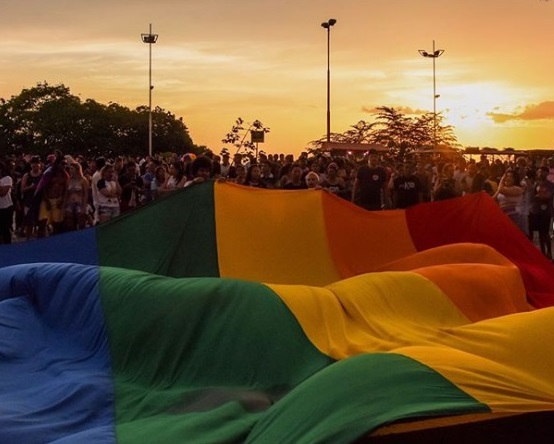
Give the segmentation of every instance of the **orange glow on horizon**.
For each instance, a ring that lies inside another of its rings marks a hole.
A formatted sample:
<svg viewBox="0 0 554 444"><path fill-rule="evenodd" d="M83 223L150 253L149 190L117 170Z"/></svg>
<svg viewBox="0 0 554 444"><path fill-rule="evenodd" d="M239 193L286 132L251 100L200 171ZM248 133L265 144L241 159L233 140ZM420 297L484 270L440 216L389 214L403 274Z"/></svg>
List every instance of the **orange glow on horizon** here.
<svg viewBox="0 0 554 444"><path fill-rule="evenodd" d="M311 141L323 137L326 130L326 33L319 24L333 16L337 21L331 32L331 132L343 132L358 121L372 119L367 110L383 105L421 112L432 111L432 61L419 56L418 49L430 50L433 39L445 52L436 62L437 111L442 113L463 146L554 148L554 85L551 80L554 62L550 56L554 39L554 3L513 0L470 1L439 4L432 0L414 0L407 3L366 3L350 0L338 3L325 0L317 1L317 7L306 1L277 5L239 0L235 2L162 0L158 9L148 2L102 1L70 7L63 0L52 0L45 15L30 15L24 2L11 2L3 9L4 37L0 43L0 97L7 99L40 82L63 83L82 99L92 98L102 103L115 102L133 108L148 102L148 47L139 39L151 23L159 41L152 47L153 103L183 118L195 143L219 152L223 146L221 140L239 116L248 121L260 120L271 129L261 150L272 153L301 153Z"/></svg>

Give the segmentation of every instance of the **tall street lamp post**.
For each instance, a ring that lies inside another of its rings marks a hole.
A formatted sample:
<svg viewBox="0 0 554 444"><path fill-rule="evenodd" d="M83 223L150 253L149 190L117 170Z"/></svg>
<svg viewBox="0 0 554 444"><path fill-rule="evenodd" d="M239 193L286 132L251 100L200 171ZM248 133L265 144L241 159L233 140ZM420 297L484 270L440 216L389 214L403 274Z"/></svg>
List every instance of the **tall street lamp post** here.
<svg viewBox="0 0 554 444"><path fill-rule="evenodd" d="M322 23L321 26L327 30L327 125L326 136L327 142L330 142L330 107L330 31L331 27L336 24L336 19L330 19L327 21Z"/></svg>
<svg viewBox="0 0 554 444"><path fill-rule="evenodd" d="M149 104L149 115L148 150L149 156L152 156L153 149L152 148L152 92L153 88L152 81L152 44L156 43L158 36L157 34L152 34L152 23L149 26L149 34L141 34L141 38L143 42L149 45Z"/></svg>
<svg viewBox="0 0 554 444"><path fill-rule="evenodd" d="M433 64L433 128L434 148L436 151L437 147L437 119L436 104L436 100L439 96L436 92L436 59L444 53L444 49L435 49L435 40L433 40L433 48L431 53L424 50L418 50L419 54L424 57L428 58L432 58Z"/></svg>

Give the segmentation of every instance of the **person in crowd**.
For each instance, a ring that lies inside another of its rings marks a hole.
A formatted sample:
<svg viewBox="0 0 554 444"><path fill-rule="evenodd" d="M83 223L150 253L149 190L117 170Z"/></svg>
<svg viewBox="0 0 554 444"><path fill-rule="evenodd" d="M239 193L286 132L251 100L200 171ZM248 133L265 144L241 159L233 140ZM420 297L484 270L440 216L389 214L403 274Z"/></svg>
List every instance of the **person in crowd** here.
<svg viewBox="0 0 554 444"><path fill-rule="evenodd" d="M4 161L0 161L0 242L3 244L11 244L12 240L12 232L14 208L12 196L13 179L8 164Z"/></svg>
<svg viewBox="0 0 554 444"><path fill-rule="evenodd" d="M516 184L521 184L521 183L524 179L527 173L527 160L522 156L518 156L515 161L515 165L512 169L512 170L514 174L514 179Z"/></svg>
<svg viewBox="0 0 554 444"><path fill-rule="evenodd" d="M229 176L229 170L231 166L230 159L230 155L227 151L223 152L221 158L222 158L221 165L221 171L220 173L222 178L228 178Z"/></svg>
<svg viewBox="0 0 554 444"><path fill-rule="evenodd" d="M141 204L147 204L153 200L154 198L152 190L152 183L155 177L155 170L157 166L157 162L153 160L150 160L146 162L144 173L141 177L142 181L142 193Z"/></svg>
<svg viewBox="0 0 554 444"><path fill-rule="evenodd" d="M161 196L158 192L159 189L164 187L166 180L167 173L165 167L160 165L155 168L154 174L154 178L152 181L151 186L152 200L158 199Z"/></svg>
<svg viewBox="0 0 554 444"><path fill-rule="evenodd" d="M144 184L139 174L137 165L135 161L131 160L126 163L123 172L119 175L118 180L122 190L120 201L120 205L121 213L124 213L134 209L139 205Z"/></svg>
<svg viewBox="0 0 554 444"><path fill-rule="evenodd" d="M302 178L302 168L297 164L293 164L291 169L290 178L287 178L287 181L282 185L282 189L287 190L293 190L306 189L307 187L306 182Z"/></svg>
<svg viewBox="0 0 554 444"><path fill-rule="evenodd" d="M246 167L241 164L237 164L234 170L235 172L233 182L240 185L245 185L246 179Z"/></svg>
<svg viewBox="0 0 554 444"><path fill-rule="evenodd" d="M188 153L183 156L182 163L184 175L187 178L192 177L192 174L190 170L193 161L196 157L196 155L192 153ZM177 161L180 159L176 159L172 161Z"/></svg>
<svg viewBox="0 0 554 444"><path fill-rule="evenodd" d="M22 177L21 186L22 198L24 206L24 210L23 231L26 238L29 239L33 236L34 231L36 228L36 223L30 212L36 190L42 176L42 163L39 156L33 156L30 161L31 169Z"/></svg>
<svg viewBox="0 0 554 444"><path fill-rule="evenodd" d="M183 164L179 161L173 161L169 166L167 174L165 183L157 189L157 195L163 195L172 192L180 188L183 188L187 180L186 176L184 174Z"/></svg>
<svg viewBox="0 0 554 444"><path fill-rule="evenodd" d="M467 165L467 170L465 176L461 179L462 185L462 195L464 195L484 191L486 177L479 172L478 167L476 163L470 161Z"/></svg>
<svg viewBox="0 0 554 444"><path fill-rule="evenodd" d="M67 184L63 202L64 214L64 231L72 231L85 228L87 221L87 209L89 190L89 183L83 174L81 164L75 161L69 165L69 177Z"/></svg>
<svg viewBox="0 0 554 444"><path fill-rule="evenodd" d="M338 172L339 168L336 162L331 162L327 167L327 172L325 178L321 183L321 187L327 191L333 194L339 195L345 191L346 185L344 179L338 176Z"/></svg>
<svg viewBox="0 0 554 444"><path fill-rule="evenodd" d="M63 230L63 223L64 219L63 202L69 177L65 167L65 160L61 151L57 150L47 158L49 163L37 186L31 210L34 215L33 208L37 208L35 202L38 202L38 217L37 219L38 229L37 233L38 237L45 237L50 226L53 234L60 234Z"/></svg>
<svg viewBox="0 0 554 444"><path fill-rule="evenodd" d="M306 185L308 189L322 189L322 186L320 185L319 178L318 174L312 171L310 171L306 174L305 179Z"/></svg>
<svg viewBox="0 0 554 444"><path fill-rule="evenodd" d="M554 183L554 157L550 157L546 159L546 166L548 167L549 171L546 179L552 183Z"/></svg>
<svg viewBox="0 0 554 444"><path fill-rule="evenodd" d="M244 167L243 164L243 155L240 153L235 153L233 157L233 160L227 171L227 178L232 181L236 182L237 174L237 168L240 166ZM245 175L245 171L244 169L244 173Z"/></svg>
<svg viewBox="0 0 554 444"><path fill-rule="evenodd" d="M390 186L392 206L393 208L404 209L422 202L422 188L418 178L414 173L414 167L412 163L407 162L398 166L397 174L391 178Z"/></svg>
<svg viewBox="0 0 554 444"><path fill-rule="evenodd" d="M463 195L463 181L467 174L467 163L466 158L460 157L455 164L453 176L455 183L456 192L459 196Z"/></svg>
<svg viewBox="0 0 554 444"><path fill-rule="evenodd" d="M550 237L550 233L553 208L554 184L547 179L550 169L546 166L541 166L537 171L537 179L533 185L528 218L528 238L533 241L534 231L538 232L539 247L541 251L547 258L552 259L552 241Z"/></svg>
<svg viewBox="0 0 554 444"><path fill-rule="evenodd" d="M192 178L185 183L185 188L208 181L211 177L212 165L211 160L204 156L199 156L192 162L191 166L191 170Z"/></svg>
<svg viewBox="0 0 554 444"><path fill-rule="evenodd" d="M220 157L215 155L212 161L212 166L211 177L218 180L219 179L226 179L222 176L221 171L221 164Z"/></svg>
<svg viewBox="0 0 554 444"><path fill-rule="evenodd" d="M280 166L278 174L278 179L277 183L278 188L283 188L283 186L291 180L292 166L291 164L285 164Z"/></svg>
<svg viewBox="0 0 554 444"><path fill-rule="evenodd" d="M387 174L384 168L378 164L379 160L378 154L376 150L371 150L368 157L368 161L367 165L362 165L357 171L356 179L353 185L352 196L352 202L368 210L380 210L384 208L387 179Z"/></svg>
<svg viewBox="0 0 554 444"><path fill-rule="evenodd" d="M244 185L252 187L261 188L266 188L265 184L262 180L261 175L261 170L259 166L255 164L251 164L248 169L246 176Z"/></svg>
<svg viewBox="0 0 554 444"><path fill-rule="evenodd" d="M103 223L115 218L120 215L120 201L119 201L122 191L118 181L116 172L113 165L107 162L101 171L101 179L97 182L98 192L98 222Z"/></svg>
<svg viewBox="0 0 554 444"><path fill-rule="evenodd" d="M530 230L529 221L531 209L531 206L535 196L535 190L534 186L537 178L535 168L528 168L526 171L524 176L520 183L523 190L520 207L521 220L524 233L526 233L532 242L535 234Z"/></svg>
<svg viewBox="0 0 554 444"><path fill-rule="evenodd" d="M357 175L357 168L354 166L347 171L347 175L344 180L345 184L345 188L342 193L338 196L350 202L352 202L352 197L353 185L356 179Z"/></svg>
<svg viewBox="0 0 554 444"><path fill-rule="evenodd" d="M98 193L97 182L101 179L102 175L102 170L106 163L106 159L103 157L98 157L95 161L95 172L93 173L90 185L91 189L92 202L94 210L93 223L95 224L99 221L98 214L98 206L99 208L98 199Z"/></svg>
<svg viewBox="0 0 554 444"><path fill-rule="evenodd" d="M498 184L500 179L503 175L505 171L505 167L500 159L495 159L492 163L490 168L491 178L493 178Z"/></svg>
<svg viewBox="0 0 554 444"><path fill-rule="evenodd" d="M113 166L115 173L116 177L120 177L118 176L123 172L125 164L125 160L123 156L117 156L114 162L113 161Z"/></svg>
<svg viewBox="0 0 554 444"><path fill-rule="evenodd" d="M264 188L271 189L276 188L276 182L275 175L273 174L271 166L269 160L261 163L261 172L260 181L264 184Z"/></svg>
<svg viewBox="0 0 554 444"><path fill-rule="evenodd" d="M460 195L457 190L455 181L454 176L454 164L448 163L443 165L441 170L438 176L433 193L433 200L437 201L459 197Z"/></svg>
<svg viewBox="0 0 554 444"><path fill-rule="evenodd" d="M497 201L501 209L518 227L522 226L520 219L520 208L523 190L519 185L515 183L513 170L507 169L501 179L497 191L493 196Z"/></svg>
<svg viewBox="0 0 554 444"><path fill-rule="evenodd" d="M418 162L416 165L416 170L415 174L419 181L421 189L422 202L430 202L432 195L431 191L432 189L432 168L430 164L428 169L427 166L424 162Z"/></svg>

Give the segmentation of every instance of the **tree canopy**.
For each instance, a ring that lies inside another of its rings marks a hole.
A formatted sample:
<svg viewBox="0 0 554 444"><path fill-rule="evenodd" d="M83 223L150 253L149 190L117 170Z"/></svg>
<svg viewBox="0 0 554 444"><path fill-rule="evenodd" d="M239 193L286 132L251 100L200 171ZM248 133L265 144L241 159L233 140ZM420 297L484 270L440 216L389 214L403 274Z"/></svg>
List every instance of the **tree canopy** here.
<svg viewBox="0 0 554 444"><path fill-rule="evenodd" d="M391 156L401 158L421 149L431 149L437 146L447 146L455 148L459 146L453 127L445 124L442 114L425 113L416 117L407 116L398 108L382 106L377 107L371 122L361 120L342 133L331 133L331 142L369 143L367 144L377 143L387 147ZM318 150L326 140L326 136L311 142L314 150Z"/></svg>
<svg viewBox="0 0 554 444"><path fill-rule="evenodd" d="M81 100L78 96L72 95L69 88L62 84L54 85L43 82L32 88L22 90L20 94L7 99L0 99L0 153L7 154L22 152L44 155L57 148L65 153L80 153L93 156L122 154L131 155L144 155L148 153L148 106L140 106L133 110L113 102L105 105L91 99ZM154 152L199 153L203 150L194 144L182 119L157 106L152 112L152 128Z"/></svg>

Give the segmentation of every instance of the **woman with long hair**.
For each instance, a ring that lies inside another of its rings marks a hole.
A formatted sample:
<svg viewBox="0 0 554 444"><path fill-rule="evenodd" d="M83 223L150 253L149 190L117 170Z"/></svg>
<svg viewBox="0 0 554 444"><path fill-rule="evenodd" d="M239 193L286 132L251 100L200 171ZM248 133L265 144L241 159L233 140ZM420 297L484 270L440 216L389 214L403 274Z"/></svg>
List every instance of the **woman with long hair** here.
<svg viewBox="0 0 554 444"><path fill-rule="evenodd" d="M165 183L157 189L158 196L163 195L176 190L176 189L183 188L187 178L184 173L184 167L181 161L174 161L170 163L166 177Z"/></svg>
<svg viewBox="0 0 554 444"><path fill-rule="evenodd" d="M69 177L64 198L63 209L64 207L64 225L66 230L71 231L85 228L87 217L87 208L89 189L89 183L83 173L81 164L75 161L69 165Z"/></svg>
<svg viewBox="0 0 554 444"><path fill-rule="evenodd" d="M262 188L266 188L265 183L261 179L261 171L260 167L256 164L251 164L248 168L245 179L244 185L252 187Z"/></svg>

